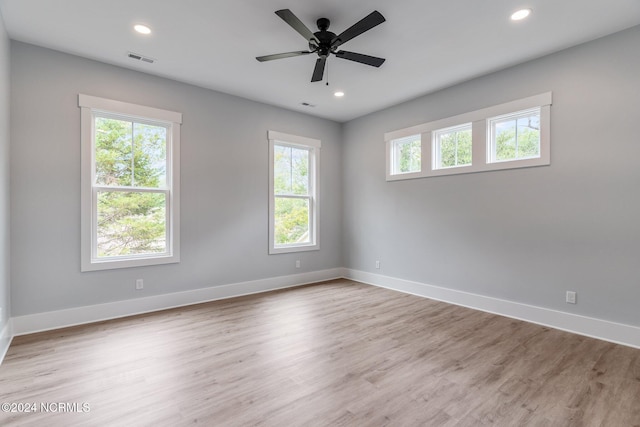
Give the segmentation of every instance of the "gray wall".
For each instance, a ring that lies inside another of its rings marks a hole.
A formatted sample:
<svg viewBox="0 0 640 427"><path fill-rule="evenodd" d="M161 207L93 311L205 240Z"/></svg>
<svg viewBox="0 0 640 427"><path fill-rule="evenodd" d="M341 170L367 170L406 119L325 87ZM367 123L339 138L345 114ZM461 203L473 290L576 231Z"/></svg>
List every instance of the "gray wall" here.
<svg viewBox="0 0 640 427"><path fill-rule="evenodd" d="M340 229L342 208L341 183L341 125L336 123L180 83L13 41L11 47L12 90L11 95L11 214L11 255L12 309L15 316L88 305L338 267L342 266ZM78 93L82 93L182 112L181 157L181 264L86 273L80 273L80 154ZM322 139L320 190L320 251L268 256L268 146L266 138L268 129ZM145 291L134 291L135 278L145 279ZM295 259L301 259L301 269L295 269Z"/></svg>
<svg viewBox="0 0 640 427"><path fill-rule="evenodd" d="M636 127L640 122L640 26L632 29L443 90L347 123L343 132L344 262L348 268L389 276L640 326L640 190L640 132ZM385 151L383 133L553 90L551 141L551 166L391 182L385 182ZM567 305L564 301L566 290L578 291L578 305ZM375 270L375 260L381 260L381 270Z"/></svg>
<svg viewBox="0 0 640 427"><path fill-rule="evenodd" d="M328 121L21 43L11 43L11 305L15 316L343 266L354 269L640 326L637 304L640 299L640 225L640 198L638 194L640 147L635 126L640 118L640 27L635 28L477 79L341 125ZM173 265L88 273L79 272L79 92L182 112L182 263ZM384 132L434 120L552 90L552 166L392 182L385 182ZM322 139L320 252L267 256L267 156L266 131L270 129ZM7 222L6 171L0 180L2 224ZM565 290L578 291L578 305L564 304ZM6 163L7 135L0 135L1 158ZM145 278L145 291L134 291L135 278ZM4 237L0 262L7 264L7 241ZM302 270L294 269L295 259L302 259ZM381 270L374 269L376 259L381 261ZM8 292L4 278L4 299Z"/></svg>
<svg viewBox="0 0 640 427"><path fill-rule="evenodd" d="M10 224L10 138L9 124L10 120L10 45L1 14L0 17L0 306L2 310L0 317L0 332L8 322L10 314L10 234L9 230ZM2 347L2 336L0 336L0 352Z"/></svg>

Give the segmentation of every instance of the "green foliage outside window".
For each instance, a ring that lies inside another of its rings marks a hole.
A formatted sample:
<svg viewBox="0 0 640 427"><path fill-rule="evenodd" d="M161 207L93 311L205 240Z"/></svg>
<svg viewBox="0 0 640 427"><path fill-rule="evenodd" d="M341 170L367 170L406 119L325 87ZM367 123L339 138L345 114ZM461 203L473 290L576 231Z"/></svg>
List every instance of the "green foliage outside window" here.
<svg viewBox="0 0 640 427"><path fill-rule="evenodd" d="M310 159L309 150L305 149L279 145L274 145L274 191L275 197L274 216L275 222L274 226L275 244L280 245L299 243L306 243L310 241L309 228L309 191L310 187L309 174L309 163Z"/></svg>
<svg viewBox="0 0 640 427"><path fill-rule="evenodd" d="M525 116L521 117L497 121L493 124L495 137L495 157L496 161L522 159L536 157L540 157L540 133L539 114Z"/></svg>
<svg viewBox="0 0 640 427"><path fill-rule="evenodd" d="M404 173L419 172L421 169L421 142L420 135L416 135L394 140L393 142L394 160L394 173Z"/></svg>
<svg viewBox="0 0 640 427"><path fill-rule="evenodd" d="M453 130L449 132L438 135L439 153L439 168L451 167L468 165L472 165L472 131L470 125L468 128Z"/></svg>
<svg viewBox="0 0 640 427"><path fill-rule="evenodd" d="M275 197L275 241L276 245L290 244L295 243L305 243L309 242L309 211L308 200L304 199L299 199Z"/></svg>
<svg viewBox="0 0 640 427"><path fill-rule="evenodd" d="M404 173L411 172L416 172L421 170L421 140L419 139L408 143L405 143L400 146L400 172Z"/></svg>
<svg viewBox="0 0 640 427"><path fill-rule="evenodd" d="M97 252L98 257L161 253L166 251L166 193L162 190L166 184L167 131L165 127L101 117L96 117L95 122L95 174L96 184L99 188L97 202ZM147 189L156 189L161 191L135 191L142 188Z"/></svg>

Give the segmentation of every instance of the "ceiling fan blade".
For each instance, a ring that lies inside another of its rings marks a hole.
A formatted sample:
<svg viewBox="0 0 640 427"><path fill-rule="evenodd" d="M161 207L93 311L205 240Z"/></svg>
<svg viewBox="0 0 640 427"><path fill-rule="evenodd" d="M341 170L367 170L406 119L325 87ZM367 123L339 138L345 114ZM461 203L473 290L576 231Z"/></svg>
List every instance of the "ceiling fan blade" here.
<svg viewBox="0 0 640 427"><path fill-rule="evenodd" d="M351 52L347 51L339 51L334 54L340 58L349 60L372 66L379 67L385 62L384 58L375 57L358 53Z"/></svg>
<svg viewBox="0 0 640 427"><path fill-rule="evenodd" d="M289 25L300 34L309 42L314 42L316 46L320 44L319 40L318 40L314 34L305 24L301 22L299 18L295 15L288 9L284 9L274 12Z"/></svg>
<svg viewBox="0 0 640 427"><path fill-rule="evenodd" d="M343 32L334 38L331 43L331 47L336 47L382 23L386 21L382 14L377 11L375 11L370 14Z"/></svg>
<svg viewBox="0 0 640 427"><path fill-rule="evenodd" d="M312 82L322 81L326 62L326 57L321 57L317 59L311 81Z"/></svg>
<svg viewBox="0 0 640 427"><path fill-rule="evenodd" d="M292 57L300 56L305 55L313 53L309 51L292 51L294 52L289 52L276 54L268 55L257 57L255 58L259 61L262 62Z"/></svg>

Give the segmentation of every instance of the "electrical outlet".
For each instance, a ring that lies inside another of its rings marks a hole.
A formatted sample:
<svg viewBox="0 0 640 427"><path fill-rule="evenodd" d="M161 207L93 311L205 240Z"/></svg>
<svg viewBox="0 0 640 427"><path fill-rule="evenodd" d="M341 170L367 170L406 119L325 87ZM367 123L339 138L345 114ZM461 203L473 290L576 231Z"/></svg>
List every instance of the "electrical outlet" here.
<svg viewBox="0 0 640 427"><path fill-rule="evenodd" d="M143 279L138 279L136 280L135 289L138 290L142 290L144 288L144 284Z"/></svg>
<svg viewBox="0 0 640 427"><path fill-rule="evenodd" d="M376 260L375 264L375 268L378 269L380 269L380 261L378 260Z"/></svg>
<svg viewBox="0 0 640 427"><path fill-rule="evenodd" d="M300 268L301 266L300 260L296 260L295 265L296 268Z"/></svg>
<svg viewBox="0 0 640 427"><path fill-rule="evenodd" d="M566 302L572 304L576 304L577 293L573 291L567 291L566 294Z"/></svg>

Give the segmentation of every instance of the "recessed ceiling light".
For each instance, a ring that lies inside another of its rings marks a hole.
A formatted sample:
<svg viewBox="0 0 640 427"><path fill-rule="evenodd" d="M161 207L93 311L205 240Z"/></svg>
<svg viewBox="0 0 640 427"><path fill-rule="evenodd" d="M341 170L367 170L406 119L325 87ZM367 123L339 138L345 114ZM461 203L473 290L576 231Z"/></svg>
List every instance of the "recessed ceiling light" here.
<svg viewBox="0 0 640 427"><path fill-rule="evenodd" d="M337 97L342 97L346 94L345 93L341 91L338 91L334 93L334 96Z"/></svg>
<svg viewBox="0 0 640 427"><path fill-rule="evenodd" d="M138 24L134 26L135 31L141 34L145 34L146 35L151 33L151 29L148 26L140 24Z"/></svg>
<svg viewBox="0 0 640 427"><path fill-rule="evenodd" d="M532 9L528 8L524 9L521 9L515 12L511 15L511 20L517 21L520 20L524 19L530 15L532 11Z"/></svg>

